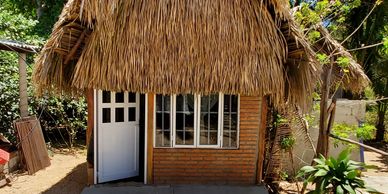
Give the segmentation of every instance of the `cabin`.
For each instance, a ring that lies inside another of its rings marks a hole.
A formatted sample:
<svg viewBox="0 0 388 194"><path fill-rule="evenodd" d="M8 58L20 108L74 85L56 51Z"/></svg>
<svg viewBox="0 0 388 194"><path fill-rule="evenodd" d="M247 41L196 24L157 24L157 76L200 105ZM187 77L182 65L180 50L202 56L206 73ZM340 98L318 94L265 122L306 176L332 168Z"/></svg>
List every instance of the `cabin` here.
<svg viewBox="0 0 388 194"><path fill-rule="evenodd" d="M164 1L144 0L69 0L53 29L52 33L36 61L33 74L34 86L38 95L52 95L85 96L88 104L87 144L88 148L88 174L90 185L120 180L138 181L147 184L232 184L253 185L262 183L267 109L269 104L278 107L288 104L296 104L304 110L308 108L311 95L321 69L314 59L314 53L291 17L288 1L270 0L233 1L225 0L168 0Z"/></svg>

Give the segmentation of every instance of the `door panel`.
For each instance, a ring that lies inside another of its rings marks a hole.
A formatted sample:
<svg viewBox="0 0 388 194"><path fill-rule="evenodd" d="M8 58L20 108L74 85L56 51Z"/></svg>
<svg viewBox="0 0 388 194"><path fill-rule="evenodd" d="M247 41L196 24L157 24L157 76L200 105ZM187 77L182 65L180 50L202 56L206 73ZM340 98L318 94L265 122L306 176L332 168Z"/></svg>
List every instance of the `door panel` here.
<svg viewBox="0 0 388 194"><path fill-rule="evenodd" d="M99 183L133 177L139 175L139 98L139 94L124 92L116 93L114 92L98 91L97 99L98 103L97 111L98 117L97 136L98 142L97 146L98 154L98 168L97 170Z"/></svg>

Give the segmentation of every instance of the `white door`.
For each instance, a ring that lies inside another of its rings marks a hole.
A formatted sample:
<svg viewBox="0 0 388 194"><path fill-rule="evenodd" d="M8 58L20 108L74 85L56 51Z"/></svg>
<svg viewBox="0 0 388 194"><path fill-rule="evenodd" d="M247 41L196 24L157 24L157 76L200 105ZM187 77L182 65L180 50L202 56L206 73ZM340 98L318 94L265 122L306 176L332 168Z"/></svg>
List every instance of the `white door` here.
<svg viewBox="0 0 388 194"><path fill-rule="evenodd" d="M139 175L139 98L139 94L126 92L118 92L98 91L97 100L97 106L96 111L98 116L97 119L97 154L98 159L97 164L97 178L99 183L122 179L137 176Z"/></svg>

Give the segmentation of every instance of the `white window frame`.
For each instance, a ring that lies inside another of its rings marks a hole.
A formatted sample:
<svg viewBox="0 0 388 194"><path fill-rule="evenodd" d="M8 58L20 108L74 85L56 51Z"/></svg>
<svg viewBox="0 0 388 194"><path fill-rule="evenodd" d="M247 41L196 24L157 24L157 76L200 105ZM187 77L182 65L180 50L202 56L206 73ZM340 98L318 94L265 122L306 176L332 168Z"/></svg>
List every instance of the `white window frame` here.
<svg viewBox="0 0 388 194"><path fill-rule="evenodd" d="M198 94L194 94L195 107L194 110L194 145L178 145L177 146L175 136L176 138L176 94L170 96L170 126L171 130L170 135L170 146L164 147L156 146L156 94L154 100L154 111L153 109L154 119L153 123L154 127L154 133L153 144L154 148L202 148L225 149L239 149L240 122L240 95L237 95L238 100L237 109L237 137L236 141L237 147L223 147L223 131L224 101L224 93L218 93L219 97L218 118L218 127L217 134L218 140L217 145L201 145L200 142L200 118L199 120L201 100L202 95Z"/></svg>
<svg viewBox="0 0 388 194"><path fill-rule="evenodd" d="M172 132L173 134L173 129L172 125L173 117L171 116L173 111L172 101L173 95L169 95L170 97L170 104L171 102L170 108L170 112L169 110L170 116L170 146L163 147L159 146L156 146L156 113L156 100L157 94L155 94L154 99L153 116L153 147L156 148L172 148L172 143L171 141L173 137ZM166 96L168 96L167 94Z"/></svg>
<svg viewBox="0 0 388 194"><path fill-rule="evenodd" d="M222 143L221 140L220 136L222 133L222 122L221 124L222 118L223 105L222 101L223 99L223 95L222 93L218 93L218 118L217 133L217 137L218 139L217 144L213 145L201 145L200 142L200 119L199 117L201 113L200 106L201 108L201 101L202 95L197 95L197 102L196 107L197 115L198 115L196 120L198 128L195 128L195 131L199 131L197 133L197 141L196 143L198 148L221 148Z"/></svg>
<svg viewBox="0 0 388 194"><path fill-rule="evenodd" d="M182 145L176 144L176 99L177 95L175 94L171 96L173 97L173 98L171 106L173 107L172 121L171 121L173 124L172 131L173 129L172 135L173 133L172 139L173 137L172 142L173 148L195 148L197 143L196 144L197 134L197 127L198 125L196 121L197 121L198 114L196 110L197 108L196 102L198 97L198 95L194 94L194 138L194 144L192 145Z"/></svg>
<svg viewBox="0 0 388 194"><path fill-rule="evenodd" d="M221 143L220 147L223 149L239 149L239 145L240 145L239 141L240 129L240 94L237 95L238 102L237 103L237 134L236 143L236 147L223 147L223 134L224 124L223 120L224 110L223 108L224 104L224 95L226 94L222 94L222 113L222 126L220 132L221 130L220 140L221 138Z"/></svg>

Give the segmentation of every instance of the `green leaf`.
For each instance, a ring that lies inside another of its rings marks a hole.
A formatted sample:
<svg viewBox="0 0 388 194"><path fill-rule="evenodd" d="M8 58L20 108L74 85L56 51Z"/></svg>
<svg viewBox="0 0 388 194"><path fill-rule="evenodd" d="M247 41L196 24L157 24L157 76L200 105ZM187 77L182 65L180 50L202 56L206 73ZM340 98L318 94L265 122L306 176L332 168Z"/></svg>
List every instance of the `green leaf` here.
<svg viewBox="0 0 388 194"><path fill-rule="evenodd" d="M350 171L347 175L346 177L349 179L353 179L357 176L357 172L353 170L354 171Z"/></svg>
<svg viewBox="0 0 388 194"><path fill-rule="evenodd" d="M348 149L346 149L342 151L338 156L337 161L340 162L344 160L347 160L348 159L350 154L350 150Z"/></svg>
<svg viewBox="0 0 388 194"><path fill-rule="evenodd" d="M336 194L344 194L344 191L342 187L340 186L342 185L338 185L336 188Z"/></svg>
<svg viewBox="0 0 388 194"><path fill-rule="evenodd" d="M318 158L320 159L316 158L312 160L316 161L315 162L321 165L325 165L325 161L320 158Z"/></svg>
<svg viewBox="0 0 388 194"><path fill-rule="evenodd" d="M319 170L313 175L317 177L324 176L327 174L327 171L323 169L321 169Z"/></svg>
<svg viewBox="0 0 388 194"><path fill-rule="evenodd" d="M311 166L305 166L300 169L300 170L306 173L307 173L317 170L317 169Z"/></svg>
<svg viewBox="0 0 388 194"><path fill-rule="evenodd" d="M356 194L355 191L350 185L346 184L342 186L351 194Z"/></svg>

